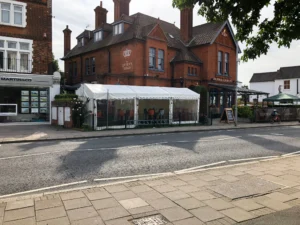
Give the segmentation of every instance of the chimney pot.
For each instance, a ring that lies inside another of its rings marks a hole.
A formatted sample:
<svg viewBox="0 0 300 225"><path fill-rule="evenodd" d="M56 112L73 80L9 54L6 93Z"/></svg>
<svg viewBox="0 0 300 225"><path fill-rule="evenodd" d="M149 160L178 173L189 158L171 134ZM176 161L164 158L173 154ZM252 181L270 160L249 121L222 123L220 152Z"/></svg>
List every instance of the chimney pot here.
<svg viewBox="0 0 300 225"><path fill-rule="evenodd" d="M68 55L67 54L71 49L71 35L72 31L70 30L68 25L67 25L65 30L63 31L64 35L64 55Z"/></svg>
<svg viewBox="0 0 300 225"><path fill-rule="evenodd" d="M102 5L102 1L100 1L100 6L102 9L103 3Z"/></svg>
<svg viewBox="0 0 300 225"><path fill-rule="evenodd" d="M130 4L131 0L113 0L114 2L114 21L115 21L119 20L122 16L123 14L129 16L130 6Z"/></svg>
<svg viewBox="0 0 300 225"><path fill-rule="evenodd" d="M103 4L101 0L100 2L100 6L97 6L94 11L95 11L95 29L99 28L101 25L102 24L107 22L107 12L108 12L104 7L103 9Z"/></svg>

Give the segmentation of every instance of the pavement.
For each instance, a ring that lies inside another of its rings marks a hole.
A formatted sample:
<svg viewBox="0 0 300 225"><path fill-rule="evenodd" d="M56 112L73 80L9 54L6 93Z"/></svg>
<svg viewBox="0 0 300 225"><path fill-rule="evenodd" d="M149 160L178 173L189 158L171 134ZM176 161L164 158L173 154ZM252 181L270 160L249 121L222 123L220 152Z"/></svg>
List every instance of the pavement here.
<svg viewBox="0 0 300 225"><path fill-rule="evenodd" d="M237 127L233 124L220 123L219 119L215 119L212 126L181 126L161 128L136 129L118 130L108 130L100 131L84 132L75 130L67 129L63 129L62 127L46 125L28 125L8 126L4 124L0 124L0 143L16 143L20 142L43 141L55 140L78 139L86 138L105 137L123 136L130 135L153 134L158 133L166 133L187 132L217 130L236 129L259 128L269 127L284 126L288 126L299 125L299 121L289 122L282 122L281 124L259 123L245 123L243 122L239 123Z"/></svg>
<svg viewBox="0 0 300 225"><path fill-rule="evenodd" d="M51 189L64 189L59 185L68 184L67 188L85 185L92 185L105 183L107 179L122 179L119 177L133 177L161 173L168 173L218 163L222 165L248 161L259 157L277 157L288 154L294 154L300 150L300 125L298 126L238 129L198 132L162 133L113 137L103 137L91 139L64 140L35 142L0 144L0 196L5 195L45 188Z"/></svg>
<svg viewBox="0 0 300 225"><path fill-rule="evenodd" d="M267 159L251 162L212 168L196 168L175 173L162 175L157 177L136 179L132 181L113 183L74 190L69 190L61 192L43 193L27 196L0 199L0 225L115 225L136 225L140 224L147 225L165 224L170 225L199 225L203 224L212 225L228 225L246 222L244 224L299 224L300 188L300 155L293 155L274 159Z"/></svg>

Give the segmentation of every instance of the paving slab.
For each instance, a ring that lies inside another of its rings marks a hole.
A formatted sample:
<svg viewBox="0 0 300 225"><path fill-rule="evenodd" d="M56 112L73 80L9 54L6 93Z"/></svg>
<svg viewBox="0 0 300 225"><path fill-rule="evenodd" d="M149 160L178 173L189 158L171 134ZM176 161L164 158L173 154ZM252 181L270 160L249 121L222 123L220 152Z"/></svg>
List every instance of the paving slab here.
<svg viewBox="0 0 300 225"><path fill-rule="evenodd" d="M148 191L150 192L145 192L137 194L141 197L141 198L147 201L148 200L152 200L161 198L165 197L163 195L156 191Z"/></svg>
<svg viewBox="0 0 300 225"><path fill-rule="evenodd" d="M216 197L208 192L204 191L202 191L198 192L190 193L190 195L197 199L201 201L206 200L208 200L216 198Z"/></svg>
<svg viewBox="0 0 300 225"><path fill-rule="evenodd" d="M123 191L125 192L121 192L113 193L112 195L115 199L119 200L123 200L130 199L138 197L137 196L134 192L130 191Z"/></svg>
<svg viewBox="0 0 300 225"><path fill-rule="evenodd" d="M103 220L105 221L119 218L127 216L131 216L130 215L123 207L119 206L120 207L115 207L106 209L98 210L98 212Z"/></svg>
<svg viewBox="0 0 300 225"><path fill-rule="evenodd" d="M200 180L198 179L199 180L195 180L187 181L187 182L192 185L198 187L203 187L209 185L209 183L205 181Z"/></svg>
<svg viewBox="0 0 300 225"><path fill-rule="evenodd" d="M142 199L140 198L134 198L132 199L128 199L119 201L119 202L124 208L128 210L129 209L137 208L145 206L146 206L150 205Z"/></svg>
<svg viewBox="0 0 300 225"><path fill-rule="evenodd" d="M170 185L166 184L167 185L155 186L153 187L155 190L161 193L162 193L170 192L175 191L179 190L174 187Z"/></svg>
<svg viewBox="0 0 300 225"><path fill-rule="evenodd" d="M25 208L29 207L34 206L34 203L33 199L28 199L24 200L11 202L8 202L6 206L6 210L11 210L16 209Z"/></svg>
<svg viewBox="0 0 300 225"><path fill-rule="evenodd" d="M227 202L222 199L218 198L219 199L213 199L204 201L204 203L214 209L220 211L218 210L223 210L227 209L232 208L235 206L228 202Z"/></svg>
<svg viewBox="0 0 300 225"><path fill-rule="evenodd" d="M51 208L62 206L63 204L60 198L53 198L55 199L44 200L40 200L35 202L35 209L38 210L46 209Z"/></svg>
<svg viewBox="0 0 300 225"><path fill-rule="evenodd" d="M139 193L146 192L154 190L153 189L146 185L138 185L140 186L129 187L129 189L135 193Z"/></svg>
<svg viewBox="0 0 300 225"><path fill-rule="evenodd" d="M100 192L96 192L88 193L86 194L89 200L97 200L101 199L110 198L112 197L111 194L110 194L106 191L98 191Z"/></svg>
<svg viewBox="0 0 300 225"><path fill-rule="evenodd" d="M177 221L178 220L182 220L190 217L194 217L189 212L179 207L173 207L175 208L171 208L160 210L161 214L165 217L171 222Z"/></svg>
<svg viewBox="0 0 300 225"><path fill-rule="evenodd" d="M172 191L174 192L170 192L164 193L165 196L174 201L181 199L188 198L191 196L182 191Z"/></svg>
<svg viewBox="0 0 300 225"><path fill-rule="evenodd" d="M290 201L296 199L296 197L289 195L277 192L273 192L273 193L266 195L267 197L281 202L285 202Z"/></svg>
<svg viewBox="0 0 300 225"><path fill-rule="evenodd" d="M133 224L128 221L129 218L122 218L120 219L116 219L104 222L107 224L105 225L131 225Z"/></svg>
<svg viewBox="0 0 300 225"><path fill-rule="evenodd" d="M4 216L4 212L5 208L4 207L0 207L0 217L3 217Z"/></svg>
<svg viewBox="0 0 300 225"><path fill-rule="evenodd" d="M61 217L63 218L58 218L50 220L48 220L37 222L37 225L70 225L70 222L68 218L66 217Z"/></svg>
<svg viewBox="0 0 300 225"><path fill-rule="evenodd" d="M221 179L228 182L234 182L240 180L238 178L232 175L223 175L219 177L221 178L219 179Z"/></svg>
<svg viewBox="0 0 300 225"><path fill-rule="evenodd" d="M83 208L75 209L67 211L68 216L71 222L72 221L80 220L84 219L98 216L98 214L93 207L87 207Z"/></svg>
<svg viewBox="0 0 300 225"><path fill-rule="evenodd" d="M129 189L124 185L111 185L113 186L109 186L105 187L106 191L108 191L110 193L115 193L119 192L128 191Z"/></svg>
<svg viewBox="0 0 300 225"><path fill-rule="evenodd" d="M250 211L263 208L266 207L257 203L251 199L240 199L242 200L238 200L231 203L234 204L234 205L239 207L247 211Z"/></svg>
<svg viewBox="0 0 300 225"><path fill-rule="evenodd" d="M66 210L69 210L74 209L87 207L92 205L90 201L86 198L78 198L80 199L76 199L68 200L63 202Z"/></svg>
<svg viewBox="0 0 300 225"><path fill-rule="evenodd" d="M61 217L65 217L67 215L65 210L64 207L60 206L61 207L58 207L46 209L36 211L36 220L39 221L48 220L57 218Z"/></svg>
<svg viewBox="0 0 300 225"><path fill-rule="evenodd" d="M115 206L120 206L120 204L113 198L106 198L108 199L104 199L92 201L92 203L95 209L98 210L108 208L117 207Z"/></svg>
<svg viewBox="0 0 300 225"><path fill-rule="evenodd" d="M75 221L72 222L71 225L105 225L102 219L98 216L96 217L94 217L81 220Z"/></svg>
<svg viewBox="0 0 300 225"><path fill-rule="evenodd" d="M168 184L174 187L183 186L188 185L188 183L179 179L175 179L168 181Z"/></svg>
<svg viewBox="0 0 300 225"><path fill-rule="evenodd" d="M225 214L225 215L234 220L238 222L241 222L249 220L255 218L255 216L248 212L239 208L233 208L229 209L221 211L221 213Z"/></svg>
<svg viewBox="0 0 300 225"><path fill-rule="evenodd" d="M212 175L207 174L207 175L198 176L199 179L207 182L212 181L218 180L221 179L217 177Z"/></svg>
<svg viewBox="0 0 300 225"><path fill-rule="evenodd" d="M182 199L175 201L176 203L177 204L181 206L183 208L187 210L198 208L205 206L206 205L202 202L192 197L190 198Z"/></svg>
<svg viewBox="0 0 300 225"><path fill-rule="evenodd" d="M207 222L219 219L225 217L224 215L217 211L209 207L201 207L201 208L190 210L191 213L199 219L204 222Z"/></svg>
<svg viewBox="0 0 300 225"><path fill-rule="evenodd" d="M176 225L204 225L204 223L198 219L194 217L192 218L190 218L174 222L173 224Z"/></svg>
<svg viewBox="0 0 300 225"><path fill-rule="evenodd" d="M134 215L137 214L141 214L151 212L156 212L155 214L158 212L151 206L145 206L143 207L142 207L131 209L128 210L130 214Z"/></svg>
<svg viewBox="0 0 300 225"><path fill-rule="evenodd" d="M153 180L149 181L145 181L144 183L149 186L152 187L165 185L166 183L161 180Z"/></svg>
<svg viewBox="0 0 300 225"><path fill-rule="evenodd" d="M186 185L184 186L177 186L178 189L186 193L189 193L196 192L200 191L200 189L192 185Z"/></svg>
<svg viewBox="0 0 300 225"><path fill-rule="evenodd" d="M276 211L278 211L285 210L291 208L291 206L285 203L283 203L279 201L272 199L264 199L262 200L256 200L258 203L267 207Z"/></svg>
<svg viewBox="0 0 300 225"><path fill-rule="evenodd" d="M253 179L246 180L242 180L235 182L228 183L210 187L207 187L215 192L225 196L231 199L235 199L245 197L252 196L260 194L265 194L271 191L273 191L282 188L283 186L261 179L257 178L251 178Z"/></svg>
<svg viewBox="0 0 300 225"><path fill-rule="evenodd" d="M34 207L30 207L21 209L7 211L6 210L4 218L4 222L10 221L23 219L33 217L35 216L34 209Z"/></svg>
<svg viewBox="0 0 300 225"><path fill-rule="evenodd" d="M187 175L179 175L178 178L182 180L188 182L186 181L198 180L198 177L194 176L195 175L191 175L185 174Z"/></svg>
<svg viewBox="0 0 300 225"><path fill-rule="evenodd" d="M82 193L84 192L79 191L76 191L72 192L64 193L60 194L61 199L63 200L67 200L79 198L83 198L86 196Z"/></svg>
<svg viewBox="0 0 300 225"><path fill-rule="evenodd" d="M257 209L250 212L255 216L258 217L270 214L275 212L277 211L267 208L260 208L262 209Z"/></svg>
<svg viewBox="0 0 300 225"><path fill-rule="evenodd" d="M36 225L35 219L36 218L33 217L29 218L18 220L6 222L5 221L3 225Z"/></svg>
<svg viewBox="0 0 300 225"><path fill-rule="evenodd" d="M162 198L154 200L149 200L148 202L154 209L159 210L169 208L170 208L178 206L172 201L171 201L167 198Z"/></svg>

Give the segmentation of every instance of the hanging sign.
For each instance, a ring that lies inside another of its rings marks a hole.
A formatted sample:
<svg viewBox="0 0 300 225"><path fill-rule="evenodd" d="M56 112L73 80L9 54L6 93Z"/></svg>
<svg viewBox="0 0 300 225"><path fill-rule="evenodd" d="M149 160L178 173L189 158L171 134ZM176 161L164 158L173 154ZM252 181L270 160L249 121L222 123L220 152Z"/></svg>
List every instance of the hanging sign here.
<svg viewBox="0 0 300 225"><path fill-rule="evenodd" d="M235 121L234 115L233 113L233 109L231 108L225 108L221 116L220 122L234 123Z"/></svg>

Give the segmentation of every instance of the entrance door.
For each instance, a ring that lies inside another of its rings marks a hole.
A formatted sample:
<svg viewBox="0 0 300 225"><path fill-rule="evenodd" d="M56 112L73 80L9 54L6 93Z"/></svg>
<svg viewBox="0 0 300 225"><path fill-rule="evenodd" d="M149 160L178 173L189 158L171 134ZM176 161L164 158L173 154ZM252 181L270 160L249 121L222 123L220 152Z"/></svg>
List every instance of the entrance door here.
<svg viewBox="0 0 300 225"><path fill-rule="evenodd" d="M64 109L63 107L59 107L58 110L58 125L62 125L63 127L64 123L64 111L63 113Z"/></svg>

